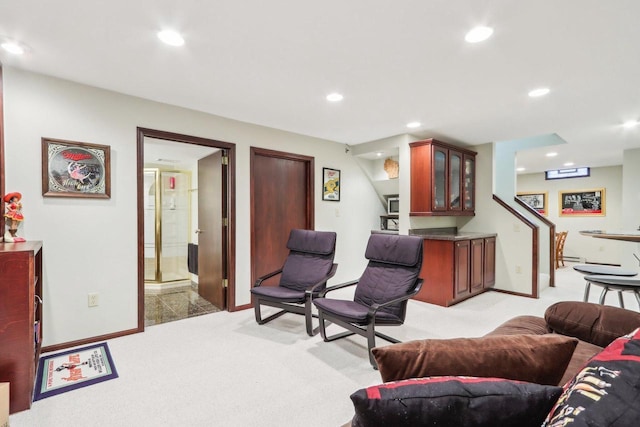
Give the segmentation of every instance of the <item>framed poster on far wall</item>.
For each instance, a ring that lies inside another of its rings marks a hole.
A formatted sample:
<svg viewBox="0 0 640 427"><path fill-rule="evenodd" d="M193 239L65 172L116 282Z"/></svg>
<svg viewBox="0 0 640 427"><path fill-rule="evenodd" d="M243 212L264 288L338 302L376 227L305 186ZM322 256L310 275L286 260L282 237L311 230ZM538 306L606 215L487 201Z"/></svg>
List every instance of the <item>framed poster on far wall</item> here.
<svg viewBox="0 0 640 427"><path fill-rule="evenodd" d="M526 204L535 210L542 215L547 216L548 214L548 192L521 192L517 193L517 197Z"/></svg>
<svg viewBox="0 0 640 427"><path fill-rule="evenodd" d="M605 188L597 188L599 189L581 190L559 190L559 216L605 216L606 212Z"/></svg>
<svg viewBox="0 0 640 427"><path fill-rule="evenodd" d="M323 178L322 201L340 201L340 170L328 168L323 168Z"/></svg>

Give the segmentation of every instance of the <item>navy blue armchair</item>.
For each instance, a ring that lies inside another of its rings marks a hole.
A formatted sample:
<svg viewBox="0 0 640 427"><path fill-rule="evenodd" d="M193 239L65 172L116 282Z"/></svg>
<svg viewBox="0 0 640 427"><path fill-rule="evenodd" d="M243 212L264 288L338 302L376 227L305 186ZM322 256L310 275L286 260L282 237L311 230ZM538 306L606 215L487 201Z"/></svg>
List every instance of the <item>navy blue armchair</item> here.
<svg viewBox="0 0 640 427"><path fill-rule="evenodd" d="M281 316L286 313L300 314L305 316L306 330L309 337L317 334L317 328L312 328L312 307L311 298L326 288L326 281L334 276L338 265L333 263L335 253L336 233L309 230L293 229L290 234L287 246L290 252L281 269L267 274L257 279L251 291L254 297L254 306L256 322L261 325ZM261 313L261 305L276 307L282 310L263 319ZM278 286L262 286L262 281L280 274L280 280Z"/></svg>
<svg viewBox="0 0 640 427"><path fill-rule="evenodd" d="M419 292L423 282L419 277L422 261L422 249L423 239L416 236L405 236L381 234L371 234L365 254L369 262L360 279L327 288L312 300L318 310L320 334L325 342L357 334L367 338L369 358L372 366L377 369L371 350L375 345L376 336L397 344L398 340L375 330L375 325L403 325L406 314L407 300ZM356 285L353 301L325 298L330 291ZM348 331L327 337L325 324L326 320L344 328Z"/></svg>

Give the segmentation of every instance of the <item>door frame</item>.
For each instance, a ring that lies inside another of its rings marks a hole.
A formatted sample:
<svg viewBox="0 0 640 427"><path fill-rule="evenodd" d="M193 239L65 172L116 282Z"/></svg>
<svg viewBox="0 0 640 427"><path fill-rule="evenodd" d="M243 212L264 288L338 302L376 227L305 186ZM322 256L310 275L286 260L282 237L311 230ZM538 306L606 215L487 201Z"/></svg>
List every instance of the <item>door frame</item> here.
<svg viewBox="0 0 640 427"><path fill-rule="evenodd" d="M232 143L148 128L137 127L137 217L138 275L138 331L144 331L144 202L144 185L143 181L144 159L144 141L145 137L160 139L176 142L210 147L225 150L228 158L226 173L223 173L223 211L228 219L228 227L223 239L226 243L227 252L225 269L227 273L228 287L226 298L226 304L228 311L235 311L240 308L235 305L236 261L236 232L235 228L236 208L236 184L235 180L236 150L236 145Z"/></svg>

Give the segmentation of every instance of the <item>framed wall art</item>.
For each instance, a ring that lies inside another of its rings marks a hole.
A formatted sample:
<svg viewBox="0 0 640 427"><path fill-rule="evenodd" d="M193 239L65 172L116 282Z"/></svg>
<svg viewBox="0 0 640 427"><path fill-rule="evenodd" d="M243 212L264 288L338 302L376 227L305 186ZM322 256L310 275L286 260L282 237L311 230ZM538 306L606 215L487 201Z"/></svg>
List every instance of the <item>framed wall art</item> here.
<svg viewBox="0 0 640 427"><path fill-rule="evenodd" d="M42 138L42 195L48 197L72 197L95 198L110 198L110 146L69 141L47 138Z"/></svg>
<svg viewBox="0 0 640 427"><path fill-rule="evenodd" d="M559 191L559 216L605 216L605 188L585 190L563 190Z"/></svg>
<svg viewBox="0 0 640 427"><path fill-rule="evenodd" d="M535 210L542 215L547 216L548 214L548 192L521 192L517 193L517 197L526 204Z"/></svg>
<svg viewBox="0 0 640 427"><path fill-rule="evenodd" d="M323 178L322 201L340 201L340 170L327 168L323 168Z"/></svg>

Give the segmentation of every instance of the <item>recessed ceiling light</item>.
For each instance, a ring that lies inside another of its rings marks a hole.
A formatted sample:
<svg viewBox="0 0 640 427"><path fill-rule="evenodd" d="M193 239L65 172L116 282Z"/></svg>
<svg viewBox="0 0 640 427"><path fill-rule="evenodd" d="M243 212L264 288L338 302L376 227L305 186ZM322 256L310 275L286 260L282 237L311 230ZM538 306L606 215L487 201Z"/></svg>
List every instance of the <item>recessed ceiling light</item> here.
<svg viewBox="0 0 640 427"><path fill-rule="evenodd" d="M521 172L526 170L526 168L522 167L518 167L516 170L516 171Z"/></svg>
<svg viewBox="0 0 640 427"><path fill-rule="evenodd" d="M382 152L378 152L375 154L379 157L381 157L383 153Z"/></svg>
<svg viewBox="0 0 640 427"><path fill-rule="evenodd" d="M569 166L573 166L574 164L574 162L567 162L562 165L567 167Z"/></svg>
<svg viewBox="0 0 640 427"><path fill-rule="evenodd" d="M623 123L623 127L626 128L632 128L638 126L640 123L638 120L630 120Z"/></svg>
<svg viewBox="0 0 640 427"><path fill-rule="evenodd" d="M477 43L483 41L487 39L491 36L493 32L493 28L484 26L478 26L469 31L465 36L465 40L469 43Z"/></svg>
<svg viewBox="0 0 640 427"><path fill-rule="evenodd" d="M23 46L22 46L18 43L10 41L6 41L1 44L1 46L5 51L17 55L21 55L23 54L25 50Z"/></svg>
<svg viewBox="0 0 640 427"><path fill-rule="evenodd" d="M327 94L326 98L328 101L333 102L338 102L342 100L344 98L342 94L336 93L332 93L328 95Z"/></svg>
<svg viewBox="0 0 640 427"><path fill-rule="evenodd" d="M558 155L558 153L556 152L550 152L545 155L548 157L554 157Z"/></svg>
<svg viewBox="0 0 640 427"><path fill-rule="evenodd" d="M407 124L406 126L409 128L417 128L421 126L421 123L416 121L408 123Z"/></svg>
<svg viewBox="0 0 640 427"><path fill-rule="evenodd" d="M164 30L157 33L159 39L166 44L173 46L180 46L184 45L184 38L177 32L173 30Z"/></svg>
<svg viewBox="0 0 640 427"><path fill-rule="evenodd" d="M548 88L538 88L533 90L532 90L527 94L531 97L540 97L546 95L550 92L550 89Z"/></svg>

